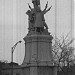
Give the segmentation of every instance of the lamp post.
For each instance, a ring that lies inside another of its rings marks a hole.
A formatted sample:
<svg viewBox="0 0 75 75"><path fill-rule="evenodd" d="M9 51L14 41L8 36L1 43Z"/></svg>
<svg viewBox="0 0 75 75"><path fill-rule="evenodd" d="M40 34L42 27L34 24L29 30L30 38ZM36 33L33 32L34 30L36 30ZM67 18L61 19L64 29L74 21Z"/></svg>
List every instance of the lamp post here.
<svg viewBox="0 0 75 75"><path fill-rule="evenodd" d="M11 60L12 68L11 75L13 75L13 53L18 43L21 43L23 41L18 41L11 49L12 53L11 54Z"/></svg>

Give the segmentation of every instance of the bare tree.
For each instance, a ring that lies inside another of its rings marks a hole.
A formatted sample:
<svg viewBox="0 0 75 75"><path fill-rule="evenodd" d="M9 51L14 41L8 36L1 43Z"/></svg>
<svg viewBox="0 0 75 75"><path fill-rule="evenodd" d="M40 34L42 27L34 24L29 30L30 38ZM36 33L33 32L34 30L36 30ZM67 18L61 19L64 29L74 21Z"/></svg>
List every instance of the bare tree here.
<svg viewBox="0 0 75 75"><path fill-rule="evenodd" d="M56 38L55 41L54 46L53 44L52 49L54 60L54 64L55 64L62 70L63 65L64 66L68 66L68 67L74 63L75 55L74 54L74 50L75 50L73 46L72 48L72 44L74 41L74 39L67 39L69 34L67 34L66 38L65 36L65 39L63 35L63 39L60 39Z"/></svg>

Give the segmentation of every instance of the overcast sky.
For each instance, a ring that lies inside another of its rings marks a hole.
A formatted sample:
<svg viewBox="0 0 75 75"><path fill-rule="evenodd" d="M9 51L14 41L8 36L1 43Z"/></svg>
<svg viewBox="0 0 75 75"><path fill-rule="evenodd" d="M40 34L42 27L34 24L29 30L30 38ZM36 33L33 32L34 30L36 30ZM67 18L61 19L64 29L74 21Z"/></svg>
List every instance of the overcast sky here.
<svg viewBox="0 0 75 75"><path fill-rule="evenodd" d="M22 63L23 59L24 59L25 49L23 38L26 36L28 29L27 31L28 25L28 16L24 13L29 9L27 3L29 3L33 8L32 2L31 4L31 0L0 0L0 60L8 60L10 63L11 59L11 48L17 41L22 40L23 42L21 44L19 43L16 48L14 52L14 61L20 63ZM53 36L55 35L55 6L54 4L55 0L46 0L41 0L41 9L43 10L45 6L45 5L47 2L48 1L48 5L49 3L48 7L50 7L52 4L52 9L45 15L45 19L47 24L49 28L49 33L50 31ZM57 32L60 32L56 34L58 35L56 36L61 37L62 35L66 35L69 31L70 32L71 27L68 23L70 22L66 22L67 23L67 25L63 23L64 24L62 24L59 21L57 28ZM65 22L66 17L65 15L64 20L63 22L64 22ZM61 24L61 28L59 25L59 24ZM66 10L62 9L62 10L66 11L67 9ZM65 4L64 8L66 6ZM62 12L61 13L62 15Z"/></svg>

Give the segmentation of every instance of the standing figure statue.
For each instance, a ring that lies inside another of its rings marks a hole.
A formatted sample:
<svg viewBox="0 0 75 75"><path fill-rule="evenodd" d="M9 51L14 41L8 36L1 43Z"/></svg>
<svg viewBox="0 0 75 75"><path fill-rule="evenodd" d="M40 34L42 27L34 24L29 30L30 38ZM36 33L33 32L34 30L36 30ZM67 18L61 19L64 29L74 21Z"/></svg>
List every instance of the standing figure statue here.
<svg viewBox="0 0 75 75"><path fill-rule="evenodd" d="M48 27L45 21L44 15L50 10L52 6L51 7L47 9L48 3L47 1L47 3L44 10L42 11L39 6L40 4L40 0L32 0L32 1L34 8L30 8L32 7L28 4L28 5L30 9L30 11L29 9L26 13L29 17L29 31L33 30L33 29L40 32L41 30L43 32L44 31L44 27L45 27L47 31L48 29Z"/></svg>
<svg viewBox="0 0 75 75"><path fill-rule="evenodd" d="M45 7L45 9L43 11L41 11L40 7L36 6L36 12L35 15L36 15L36 18L35 18L35 25L34 24L35 28L37 28L38 31L40 31L40 30L43 31L45 26L47 31L48 30L48 27L45 21L44 15L51 9L52 6L49 8L47 9L47 6L48 6L48 1ZM47 9L47 10L46 10Z"/></svg>

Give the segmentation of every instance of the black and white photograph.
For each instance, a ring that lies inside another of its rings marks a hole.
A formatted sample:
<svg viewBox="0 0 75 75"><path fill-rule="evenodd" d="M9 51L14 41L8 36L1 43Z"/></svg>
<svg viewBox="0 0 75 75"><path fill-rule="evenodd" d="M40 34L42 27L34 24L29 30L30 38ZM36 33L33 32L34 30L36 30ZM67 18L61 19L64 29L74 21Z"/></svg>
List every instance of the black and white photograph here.
<svg viewBox="0 0 75 75"><path fill-rule="evenodd" d="M75 0L0 0L0 75L75 75Z"/></svg>

